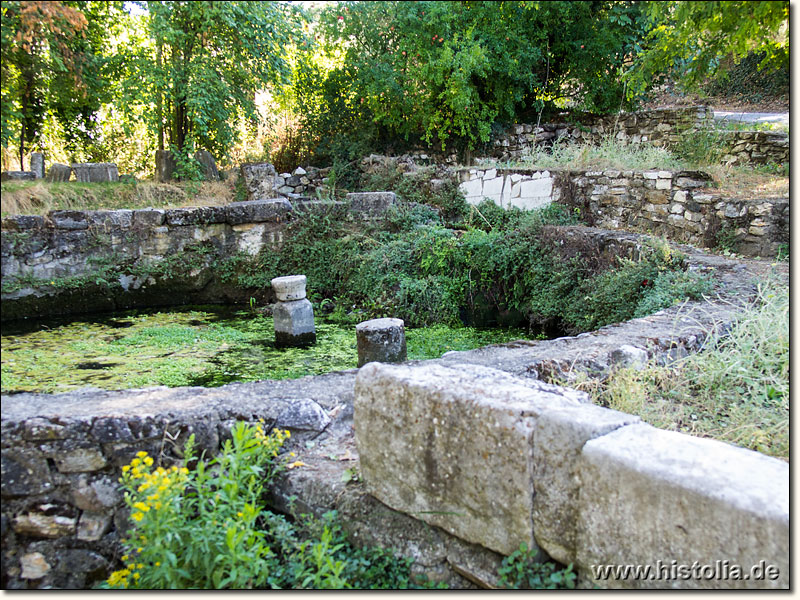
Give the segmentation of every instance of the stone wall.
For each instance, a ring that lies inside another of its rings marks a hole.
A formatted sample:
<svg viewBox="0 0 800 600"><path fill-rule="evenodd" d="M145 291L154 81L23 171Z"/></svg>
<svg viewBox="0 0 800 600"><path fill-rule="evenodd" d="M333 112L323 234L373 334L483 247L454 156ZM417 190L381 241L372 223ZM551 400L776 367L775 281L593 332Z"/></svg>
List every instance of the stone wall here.
<svg viewBox="0 0 800 600"><path fill-rule="evenodd" d="M535 146L549 146L558 139L579 143L596 144L609 137L634 143L647 143L658 146L670 146L680 141L685 132L710 126L713 122L713 111L705 105L685 108L663 109L599 116L589 115L577 118L572 122L560 122L543 124L539 126L532 124L516 124L510 127L510 131L494 138L491 143L490 156L504 160L516 160L528 155Z"/></svg>
<svg viewBox="0 0 800 600"><path fill-rule="evenodd" d="M582 217L588 224L606 228L646 232L702 247L714 247L724 240L742 254L753 256L775 256L779 248L789 243L789 202L787 198L765 198L756 200L725 198L709 187L711 177L702 172L657 170L641 171L600 170L596 171L562 171L534 169L463 168L455 172L461 189L470 204L477 205L486 197L504 208L533 209L557 202L579 209Z"/></svg>
<svg viewBox="0 0 800 600"><path fill-rule="evenodd" d="M233 286L213 285L215 273L211 265L239 253L251 256L266 248L277 247L293 207L284 198L258 202L237 202L222 206L191 208L96 211L53 211L44 216L18 216L3 218L2 233L3 320L9 319L184 303L191 301L220 302L233 300L236 292Z"/></svg>
<svg viewBox="0 0 800 600"><path fill-rule="evenodd" d="M719 134L724 145L725 155L721 161L725 164L735 165L754 164L783 164L788 163L790 146L788 133L778 132L750 131L723 131Z"/></svg>

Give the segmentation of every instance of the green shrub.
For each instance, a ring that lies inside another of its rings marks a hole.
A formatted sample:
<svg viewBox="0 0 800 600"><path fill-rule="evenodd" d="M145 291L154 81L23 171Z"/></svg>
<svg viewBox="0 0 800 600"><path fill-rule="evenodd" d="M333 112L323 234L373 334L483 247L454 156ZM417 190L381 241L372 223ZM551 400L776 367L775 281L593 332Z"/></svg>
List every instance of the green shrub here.
<svg viewBox="0 0 800 600"><path fill-rule="evenodd" d="M528 549L526 544L522 543L520 548L504 559L498 571L500 587L508 589L575 589L577 577L571 564L566 567L559 567L553 562L542 563L537 560L537 552Z"/></svg>

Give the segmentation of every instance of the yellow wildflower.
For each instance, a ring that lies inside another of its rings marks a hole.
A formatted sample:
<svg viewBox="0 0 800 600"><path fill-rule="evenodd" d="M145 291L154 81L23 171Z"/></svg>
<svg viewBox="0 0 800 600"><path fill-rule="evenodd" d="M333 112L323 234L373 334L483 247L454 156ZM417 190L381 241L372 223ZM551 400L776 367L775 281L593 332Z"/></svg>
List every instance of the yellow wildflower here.
<svg viewBox="0 0 800 600"><path fill-rule="evenodd" d="M144 514L140 512L136 512L131 515L133 519L137 521L141 521L144 516Z"/></svg>
<svg viewBox="0 0 800 600"><path fill-rule="evenodd" d="M304 462L297 460L299 461L295 461L286 466L289 467L287 468L291 469L303 466L308 466Z"/></svg>

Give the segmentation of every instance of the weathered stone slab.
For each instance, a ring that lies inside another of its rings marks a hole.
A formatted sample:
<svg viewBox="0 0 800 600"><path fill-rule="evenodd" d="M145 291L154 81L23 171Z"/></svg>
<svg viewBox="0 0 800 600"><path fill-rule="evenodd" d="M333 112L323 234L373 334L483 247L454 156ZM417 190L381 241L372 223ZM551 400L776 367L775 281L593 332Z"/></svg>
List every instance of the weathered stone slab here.
<svg viewBox="0 0 800 600"><path fill-rule="evenodd" d="M170 150L156 150L155 159L154 181L157 183L167 182L173 180L174 171L177 169L177 163L173 154Z"/></svg>
<svg viewBox="0 0 800 600"><path fill-rule="evenodd" d="M15 180L26 181L34 181L36 178L35 174L31 171L3 171L0 175L0 181L11 181Z"/></svg>
<svg viewBox="0 0 800 600"><path fill-rule="evenodd" d="M639 424L626 427L585 443L580 468L580 508L577 561L587 575L592 565L670 565L674 560L679 565L717 565L719 560L742 566L749 577L751 567L764 561L778 569L779 577L774 580L721 580L700 575L687 579L610 579L602 585L636 588L787 588L789 583L789 466L785 462L714 440L703 439Z"/></svg>
<svg viewBox="0 0 800 600"><path fill-rule="evenodd" d="M45 173L44 154L40 152L34 152L31 154L30 165L30 169L34 174L36 179L44 179Z"/></svg>
<svg viewBox="0 0 800 600"><path fill-rule="evenodd" d="M396 204L396 194L393 192L362 192L358 193L348 193L345 200L349 202L352 210L365 213L369 217L379 217L392 205Z"/></svg>
<svg viewBox="0 0 800 600"><path fill-rule="evenodd" d="M641 418L591 404L576 406L560 407L545 411L536 421L534 432L534 492L533 511L534 533L538 544L551 557L565 564L575 562L576 538L578 529L580 484L578 474L582 448L587 441L606 434L625 425L639 422Z"/></svg>
<svg viewBox="0 0 800 600"><path fill-rule="evenodd" d="M196 161L200 163L205 179L211 181L219 180L219 172L214 158L212 154L206 150L198 150L194 157Z"/></svg>
<svg viewBox="0 0 800 600"><path fill-rule="evenodd" d="M71 166L58 163L53 163L48 170L45 179L49 182L66 182L70 179L72 171Z"/></svg>
<svg viewBox="0 0 800 600"><path fill-rule="evenodd" d="M273 198L265 200L255 200L231 203L226 206L227 212L227 222L232 225L236 225L244 223L251 223L270 222L279 223L286 219L288 215L292 210L292 205L284 198Z"/></svg>
<svg viewBox="0 0 800 600"><path fill-rule="evenodd" d="M457 365L453 368L436 365L407 366L372 363L362 367L356 379L354 407L354 423L362 473L371 494L390 507L437 526L463 539L507 555L524 543L535 548L531 514L534 488L533 434L536 420L548 408L580 405L581 393L541 383L537 387L494 369L470 365Z"/></svg>
<svg viewBox="0 0 800 600"><path fill-rule="evenodd" d="M77 182L88 183L113 182L119 181L119 175L116 163L72 163L71 167L75 174Z"/></svg>
<svg viewBox="0 0 800 600"><path fill-rule="evenodd" d="M359 323L356 327L357 348L358 356L358 368L369 362L381 362L396 363L406 361L407 352L403 320L394 318L380 318Z"/></svg>
<svg viewBox="0 0 800 600"><path fill-rule="evenodd" d="M248 199L252 201L257 200L265 200L275 198L277 194L274 186L276 173L274 166L269 163L256 163L252 164L243 164L240 168L247 192Z"/></svg>

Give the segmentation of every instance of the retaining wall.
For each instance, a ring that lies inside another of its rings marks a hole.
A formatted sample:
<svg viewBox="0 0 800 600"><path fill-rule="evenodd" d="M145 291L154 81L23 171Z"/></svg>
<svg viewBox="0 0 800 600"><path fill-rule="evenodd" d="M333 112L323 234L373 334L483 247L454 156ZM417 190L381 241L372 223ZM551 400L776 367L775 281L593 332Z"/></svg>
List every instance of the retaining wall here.
<svg viewBox="0 0 800 600"><path fill-rule="evenodd" d="M504 208L533 209L557 202L579 209L582 217L588 224L606 228L647 232L702 247L717 247L723 239L739 253L751 256L775 256L779 249L789 243L789 198L764 198L756 200L725 198L709 187L711 177L703 172L662 170L634 171L607 170L597 171L564 171L532 169L463 168L456 171L461 190L470 204L477 205L486 197Z"/></svg>

